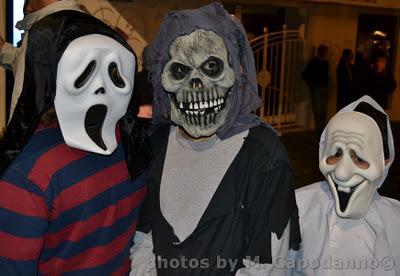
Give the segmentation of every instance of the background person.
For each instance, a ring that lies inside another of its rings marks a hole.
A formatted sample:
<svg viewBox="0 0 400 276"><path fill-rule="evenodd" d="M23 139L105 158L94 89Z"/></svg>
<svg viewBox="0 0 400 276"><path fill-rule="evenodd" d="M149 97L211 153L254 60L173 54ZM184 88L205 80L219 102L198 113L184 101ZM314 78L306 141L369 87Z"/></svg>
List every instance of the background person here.
<svg viewBox="0 0 400 276"><path fill-rule="evenodd" d="M15 27L24 32L22 42L20 47L15 47L11 44L4 41L4 39L0 37L0 65L6 69L12 71L14 75L14 84L12 93L9 117L10 121L19 97L22 91L22 85L24 81L25 61L25 57L29 32L34 23L48 15L63 10L74 10L81 11L77 0L26 0L24 7L24 19L18 22Z"/></svg>
<svg viewBox="0 0 400 276"><path fill-rule="evenodd" d="M328 46L321 44L317 49L317 56L310 60L305 69L302 75L303 79L308 83L313 112L316 129L318 134L321 134L322 131L326 122L327 112L328 99L329 83L329 63L326 58L328 53Z"/></svg>
<svg viewBox="0 0 400 276"><path fill-rule="evenodd" d="M339 110L352 102L357 99L356 93L357 95L356 89L354 89L354 76L353 59L354 55L351 49L343 49L342 56L336 69L337 79L337 110Z"/></svg>
<svg viewBox="0 0 400 276"><path fill-rule="evenodd" d="M382 108L387 109L388 107L388 99L390 95L396 89L397 85L392 72L388 68L388 63L386 55L381 55L376 58L375 63L373 63L365 81L366 85L365 89L366 93L376 100Z"/></svg>

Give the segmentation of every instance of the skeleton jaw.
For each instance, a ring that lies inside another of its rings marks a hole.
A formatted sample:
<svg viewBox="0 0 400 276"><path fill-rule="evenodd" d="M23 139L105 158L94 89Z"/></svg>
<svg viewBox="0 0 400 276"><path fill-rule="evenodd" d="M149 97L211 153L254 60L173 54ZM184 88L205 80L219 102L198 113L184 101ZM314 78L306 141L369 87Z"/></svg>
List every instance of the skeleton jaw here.
<svg viewBox="0 0 400 276"><path fill-rule="evenodd" d="M170 94L171 104L171 117L174 122L184 128L189 135L195 138L211 136L219 129L224 122L229 109L230 103L229 94L216 88L198 91L184 91L178 94Z"/></svg>

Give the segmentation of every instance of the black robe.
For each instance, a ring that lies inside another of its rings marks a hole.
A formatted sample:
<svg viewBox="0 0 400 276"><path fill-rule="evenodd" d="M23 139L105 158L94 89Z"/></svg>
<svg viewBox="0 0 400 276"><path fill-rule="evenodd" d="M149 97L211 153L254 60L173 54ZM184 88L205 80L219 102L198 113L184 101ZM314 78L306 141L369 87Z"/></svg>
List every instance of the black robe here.
<svg viewBox="0 0 400 276"><path fill-rule="evenodd" d="M298 212L293 187L292 169L289 164L285 150L277 136L270 128L259 126L251 128L239 152L225 174L200 221L192 234L181 243L174 234L172 228L163 216L160 207L159 193L170 130L170 125L161 125L152 135L154 158L150 166L149 173L151 179L149 185L149 193L146 204L141 210L139 221L138 230L145 232L152 231L154 250L155 255L162 259L157 264L158 276L191 276L234 275L239 268L243 267L242 260L247 257L258 263L272 263L271 250L271 233L275 232L279 240L290 219L291 222L290 237L291 248L296 249L300 242L300 232L298 222ZM224 266L223 261L237 261L235 267Z"/></svg>

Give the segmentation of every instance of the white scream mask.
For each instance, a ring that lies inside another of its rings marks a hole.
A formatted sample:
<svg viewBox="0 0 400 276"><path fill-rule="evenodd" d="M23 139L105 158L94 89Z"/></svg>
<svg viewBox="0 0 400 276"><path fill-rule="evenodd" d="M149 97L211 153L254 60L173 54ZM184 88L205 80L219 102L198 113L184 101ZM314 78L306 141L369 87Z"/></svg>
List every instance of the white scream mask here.
<svg viewBox="0 0 400 276"><path fill-rule="evenodd" d="M382 136L379 128L377 124L371 117L359 112L343 112L335 115L330 121L325 130L324 143L319 165L321 171L328 181L335 203L335 208L338 216L345 218L357 219L363 216L367 212L374 193L378 187L383 181L384 177L385 165Z"/></svg>
<svg viewBox="0 0 400 276"><path fill-rule="evenodd" d="M113 153L117 146L116 131L116 125L118 121L126 112L132 93L134 83L135 65L136 61L133 53L132 53L117 41L107 36L96 34L78 37L70 43L63 54L58 64L56 96L54 102L55 108L62 133L66 144L72 147L91 152L106 155Z"/></svg>

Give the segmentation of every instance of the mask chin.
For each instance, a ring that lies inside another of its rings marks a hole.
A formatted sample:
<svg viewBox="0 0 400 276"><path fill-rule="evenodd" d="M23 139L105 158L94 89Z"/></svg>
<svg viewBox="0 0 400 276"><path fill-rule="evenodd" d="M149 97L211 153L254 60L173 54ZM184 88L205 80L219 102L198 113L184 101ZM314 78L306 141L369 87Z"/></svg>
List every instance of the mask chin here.
<svg viewBox="0 0 400 276"><path fill-rule="evenodd" d="M360 183L350 187L345 187L335 182L334 178L331 173L327 175L328 183L334 199L335 205L335 210L338 216L343 218L354 219L358 219L365 215L369 208L374 192L376 189L375 185L368 180L364 178Z"/></svg>

